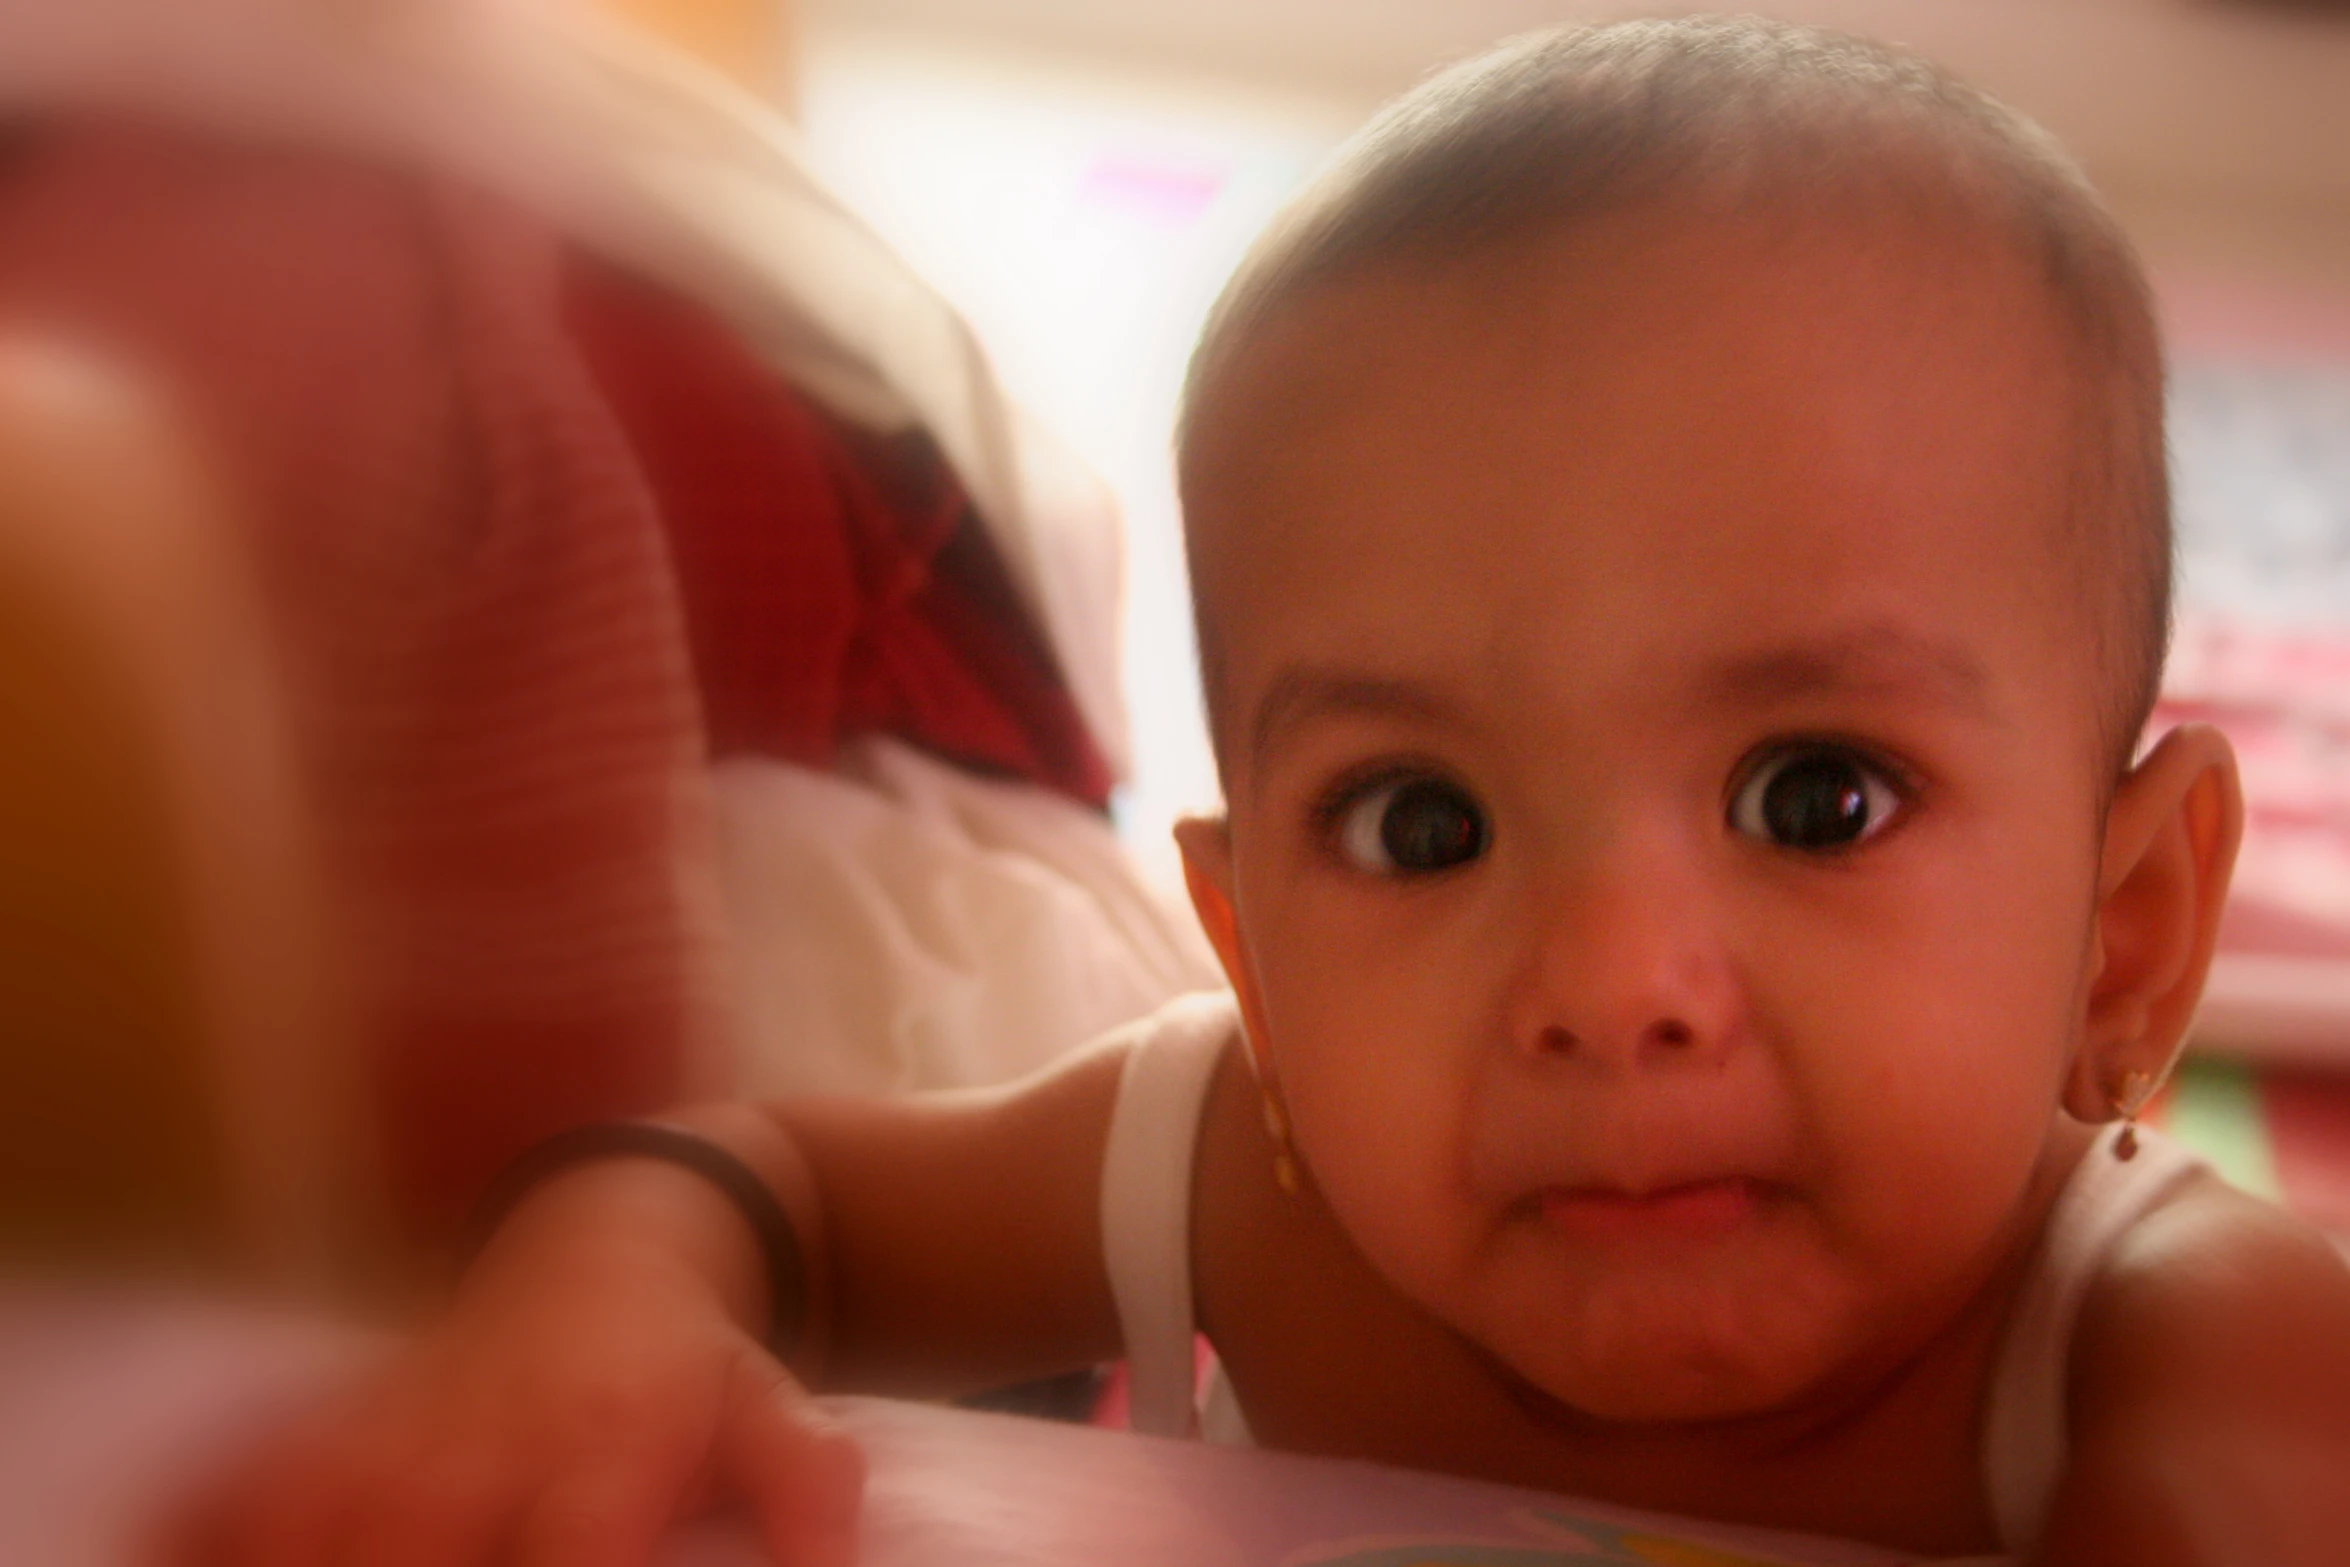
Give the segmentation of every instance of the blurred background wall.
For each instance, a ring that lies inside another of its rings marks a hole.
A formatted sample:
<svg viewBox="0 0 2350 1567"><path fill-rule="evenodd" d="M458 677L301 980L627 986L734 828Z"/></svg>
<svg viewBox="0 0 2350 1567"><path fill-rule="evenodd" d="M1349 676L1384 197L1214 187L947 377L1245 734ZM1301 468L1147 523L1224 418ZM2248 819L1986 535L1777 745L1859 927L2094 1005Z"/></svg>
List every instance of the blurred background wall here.
<svg viewBox="0 0 2350 1567"><path fill-rule="evenodd" d="M1205 307L1249 238L1326 152L1382 101L1445 61L1527 28L1694 8L1545 0L610 0L729 51L733 71L796 107L818 166L979 325L1013 390L1115 483L1131 519L1126 685L1136 724L1137 772L1121 814L1137 849L1171 869L1163 828L1174 813L1215 798L1192 682L1167 444L1183 359ZM2182 519L2187 601L2350 627L2350 5L2340 0L1750 0L1739 7L1908 44L2048 125L2085 164L2150 260L2182 371Z"/></svg>
<svg viewBox="0 0 2350 1567"><path fill-rule="evenodd" d="M1810 21L1908 44L2024 108L2056 132L2087 164L2151 246L2202 262L2255 264L2341 288L2350 281L2350 6L2236 0L1764 0L1728 7ZM1359 111L1414 81L1433 64L1517 31L1567 21L1665 12L1683 8L1525 0L804 0L806 27L817 38L861 30L1030 50L1157 74L1247 79L1284 93L1314 92Z"/></svg>

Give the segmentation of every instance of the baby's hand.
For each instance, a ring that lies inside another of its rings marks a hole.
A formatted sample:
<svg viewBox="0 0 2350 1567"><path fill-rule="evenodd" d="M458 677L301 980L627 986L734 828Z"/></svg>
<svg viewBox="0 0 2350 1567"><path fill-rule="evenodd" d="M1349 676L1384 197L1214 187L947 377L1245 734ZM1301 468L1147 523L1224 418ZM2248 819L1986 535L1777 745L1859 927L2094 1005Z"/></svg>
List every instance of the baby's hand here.
<svg viewBox="0 0 2350 1567"><path fill-rule="evenodd" d="M447 1325L343 1395L275 1435L202 1505L185 1554L206 1567L465 1567L509 1562L534 1567L642 1567L672 1520L720 1499L747 1503L778 1567L844 1567L851 1561L864 1464L856 1445L812 1405L796 1380L735 1322L708 1283L657 1252L630 1254L605 1245L558 1264L539 1253L523 1268L482 1269Z"/></svg>

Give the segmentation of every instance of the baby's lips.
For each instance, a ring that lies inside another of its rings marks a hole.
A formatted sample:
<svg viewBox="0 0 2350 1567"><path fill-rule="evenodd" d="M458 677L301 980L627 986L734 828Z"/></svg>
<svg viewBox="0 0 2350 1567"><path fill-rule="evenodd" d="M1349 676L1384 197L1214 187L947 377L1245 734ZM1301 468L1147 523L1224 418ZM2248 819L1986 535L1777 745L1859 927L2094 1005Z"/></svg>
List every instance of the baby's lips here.
<svg viewBox="0 0 2350 1567"><path fill-rule="evenodd" d="M1630 1189L1610 1186L1552 1187L1538 1193L1535 1204L1545 1223L1584 1240L1702 1239L1732 1231L1751 1221L1769 1198L1766 1183L1732 1176L1660 1184Z"/></svg>
<svg viewBox="0 0 2350 1567"><path fill-rule="evenodd" d="M1766 1139L1683 1138L1647 1135L1627 1147L1605 1148L1596 1137L1575 1148L1555 1146L1490 1149L1476 1175L1487 1196L1510 1206L1534 1203L1550 1192L1638 1199L1711 1183L1745 1183L1763 1197L1796 1187L1791 1161L1763 1145Z"/></svg>
<svg viewBox="0 0 2350 1567"><path fill-rule="evenodd" d="M1772 1187L1795 1188L1812 1161L1806 1154L1801 1110L1785 1084L1763 1063L1738 1066L1718 1075L1596 1080L1527 1091L1501 1091L1514 1085L1499 1079L1469 1104L1468 1151L1470 1186L1482 1199L1502 1205L1519 1205L1545 1190L1609 1190L1636 1195L1716 1179L1751 1179Z"/></svg>

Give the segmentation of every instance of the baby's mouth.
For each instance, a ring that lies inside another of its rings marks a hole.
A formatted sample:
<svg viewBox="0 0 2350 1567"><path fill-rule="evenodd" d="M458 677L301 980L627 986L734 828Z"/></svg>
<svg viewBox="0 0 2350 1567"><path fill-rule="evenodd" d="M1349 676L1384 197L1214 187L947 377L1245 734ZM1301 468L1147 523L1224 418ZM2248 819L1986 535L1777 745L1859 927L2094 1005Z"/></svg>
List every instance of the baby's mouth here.
<svg viewBox="0 0 2350 1567"><path fill-rule="evenodd" d="M1768 1196L1763 1183L1747 1177L1719 1177L1670 1184L1636 1192L1604 1186L1550 1187L1538 1193L1538 1207L1544 1222L1572 1237L1588 1241L1695 1240L1721 1235L1751 1220Z"/></svg>

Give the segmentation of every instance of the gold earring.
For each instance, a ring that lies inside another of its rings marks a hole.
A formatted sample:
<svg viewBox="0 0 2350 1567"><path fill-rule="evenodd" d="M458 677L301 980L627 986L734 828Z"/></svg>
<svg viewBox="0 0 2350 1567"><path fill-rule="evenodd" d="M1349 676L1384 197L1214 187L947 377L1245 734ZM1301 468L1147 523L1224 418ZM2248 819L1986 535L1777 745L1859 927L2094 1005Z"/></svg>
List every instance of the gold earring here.
<svg viewBox="0 0 2350 1567"><path fill-rule="evenodd" d="M1299 1191L1299 1170L1286 1113L1271 1086L1263 1089L1262 1103L1265 1128L1274 1145L1273 1169L1277 1185L1284 1195L1294 1197Z"/></svg>
<svg viewBox="0 0 2350 1567"><path fill-rule="evenodd" d="M2146 1071L2133 1069L2123 1074L2119 1089L2110 1096L2113 1107L2121 1116L2123 1124L2113 1144L2113 1154L2117 1161L2126 1162L2134 1158L2138 1150L2137 1118L2155 1088L2155 1077Z"/></svg>

